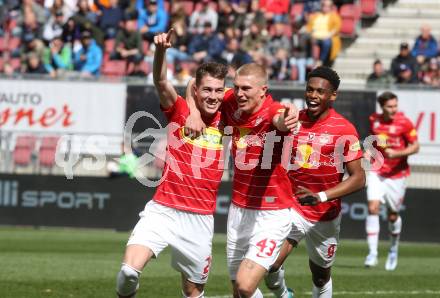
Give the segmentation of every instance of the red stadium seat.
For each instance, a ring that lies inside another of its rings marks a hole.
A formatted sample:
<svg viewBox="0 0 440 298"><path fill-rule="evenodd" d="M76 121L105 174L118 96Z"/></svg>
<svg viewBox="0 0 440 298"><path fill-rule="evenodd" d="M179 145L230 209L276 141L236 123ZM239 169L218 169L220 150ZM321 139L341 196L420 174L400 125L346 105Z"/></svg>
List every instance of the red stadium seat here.
<svg viewBox="0 0 440 298"><path fill-rule="evenodd" d="M53 136L45 136L47 137L43 137L41 143L39 153L39 162L40 166L47 167L53 167L55 164L55 160L56 150L59 139L59 137Z"/></svg>
<svg viewBox="0 0 440 298"><path fill-rule="evenodd" d="M297 81L298 79L298 69L296 65L292 65L291 68L291 75L290 79L294 81Z"/></svg>
<svg viewBox="0 0 440 298"><path fill-rule="evenodd" d="M291 20L295 20L300 19L303 14L304 8L304 3L296 3L292 5L291 8L290 12Z"/></svg>
<svg viewBox="0 0 440 298"><path fill-rule="evenodd" d="M103 75L112 76L124 76L126 73L126 64L127 62L123 60L112 60L108 61L104 61L104 63L102 66L101 70Z"/></svg>
<svg viewBox="0 0 440 298"><path fill-rule="evenodd" d="M19 70L21 66L21 63L20 58L12 58L14 59L10 59L9 61L11 65L14 70Z"/></svg>
<svg viewBox="0 0 440 298"><path fill-rule="evenodd" d="M339 13L342 19L341 29L340 32L341 36L353 38L357 36L360 27L360 23L361 11L359 5L350 4L346 4L341 6Z"/></svg>
<svg viewBox="0 0 440 298"><path fill-rule="evenodd" d="M375 17L379 14L378 13L379 0L360 0L361 12L363 17Z"/></svg>
<svg viewBox="0 0 440 298"><path fill-rule="evenodd" d="M8 41L8 50L11 51L18 49L20 46L21 42L20 38L16 37L10 37Z"/></svg>
<svg viewBox="0 0 440 298"><path fill-rule="evenodd" d="M4 67L4 61L1 57L0 59L0 72L2 72Z"/></svg>
<svg viewBox="0 0 440 298"><path fill-rule="evenodd" d="M0 37L0 52L3 52L7 50L7 45L4 37Z"/></svg>
<svg viewBox="0 0 440 298"><path fill-rule="evenodd" d="M16 140L16 144L14 149L13 156L14 163L15 165L26 166L30 164L33 150L34 150L36 139L34 136L19 136Z"/></svg>

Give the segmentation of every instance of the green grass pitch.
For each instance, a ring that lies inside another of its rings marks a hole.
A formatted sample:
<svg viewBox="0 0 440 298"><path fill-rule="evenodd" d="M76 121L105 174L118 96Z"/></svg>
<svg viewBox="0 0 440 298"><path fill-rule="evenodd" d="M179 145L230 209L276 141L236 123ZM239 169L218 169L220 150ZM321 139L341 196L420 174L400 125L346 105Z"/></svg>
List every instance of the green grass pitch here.
<svg viewBox="0 0 440 298"><path fill-rule="evenodd" d="M93 298L115 297L115 277L118 270L129 233L124 233L101 230L47 229L1 227L0 232L0 298L64 297ZM333 268L333 288L335 297L440 297L440 244L428 244L402 243L400 250L399 267L393 272L385 272L384 265L388 243L382 242L380 246L380 261L378 267L371 269L363 268L363 261L367 251L365 242L344 240L340 244L337 254L336 262ZM180 278L178 273L171 269L169 250L166 250L159 258L148 264L141 278L141 287L137 297L180 297ZM206 297L226 297L231 292L227 273L225 255L225 235L216 235L213 248L213 264L208 283L205 290ZM295 289L297 297L310 297L311 281L305 248L301 245L289 258L286 264L287 284ZM269 293L265 286L261 285L262 292Z"/></svg>

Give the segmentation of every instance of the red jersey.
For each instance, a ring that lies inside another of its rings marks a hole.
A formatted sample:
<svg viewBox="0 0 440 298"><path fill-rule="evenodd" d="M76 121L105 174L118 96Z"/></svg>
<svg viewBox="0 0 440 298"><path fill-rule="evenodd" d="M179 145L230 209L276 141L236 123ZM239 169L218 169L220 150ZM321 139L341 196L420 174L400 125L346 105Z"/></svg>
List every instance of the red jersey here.
<svg viewBox="0 0 440 298"><path fill-rule="evenodd" d="M234 173L232 202L236 205L243 208L265 210L274 210L292 207L292 196L290 183L286 171L281 164L281 155L283 143L282 134L278 132L272 124L272 120L275 115L283 110L283 106L268 95L260 109L256 112L250 115L240 111L232 90L228 90L225 95L222 110L226 125L234 127L232 139L232 155L234 159ZM273 151L264 148L266 143L270 147L269 141L275 138L278 134L279 142L273 142Z"/></svg>
<svg viewBox="0 0 440 298"><path fill-rule="evenodd" d="M325 118L313 121L308 117L306 110L299 111L299 125L295 132L291 136L292 147L291 164L293 168L288 174L293 188L293 193L297 192L297 186L302 186L307 188L316 193L332 188L341 182L343 178L345 163L358 159L362 157L362 151L360 147L358 133L352 124L341 115L331 108L328 114ZM333 200L318 204L314 206L302 206L294 199L294 208L305 218L312 221L328 221L337 217L341 210L341 200L338 198Z"/></svg>
<svg viewBox="0 0 440 298"><path fill-rule="evenodd" d="M223 132L219 130L220 112L217 113L207 125L206 134L194 140L189 138L184 135L184 126L186 119L190 112L187 103L180 95L173 106L164 110L165 115L170 123L168 127L166 162L163 172L162 182L157 188L153 200L163 205L177 209L202 214L213 214L216 206L216 198L219 185L223 172L222 138Z"/></svg>
<svg viewBox="0 0 440 298"><path fill-rule="evenodd" d="M410 172L409 166L407 160L407 156L399 158L395 158L391 159L386 157L384 153L385 149L390 148L396 150L401 150L407 147L409 143L417 142L417 133L412 123L402 112L397 112L393 120L385 121L382 114L373 113L370 117L370 130L372 135L377 135L378 141L373 143L374 147L384 156L384 165L376 171L381 176L389 178L395 178L395 179L408 176Z"/></svg>

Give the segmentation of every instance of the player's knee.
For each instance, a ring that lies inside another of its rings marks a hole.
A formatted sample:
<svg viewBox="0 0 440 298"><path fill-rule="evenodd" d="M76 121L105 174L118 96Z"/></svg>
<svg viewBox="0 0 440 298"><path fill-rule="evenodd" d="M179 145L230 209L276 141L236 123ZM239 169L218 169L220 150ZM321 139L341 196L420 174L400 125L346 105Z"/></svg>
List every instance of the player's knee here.
<svg viewBox="0 0 440 298"><path fill-rule="evenodd" d="M327 284L330 279L330 276L313 276L313 282L316 287L321 288L325 285Z"/></svg>
<svg viewBox="0 0 440 298"><path fill-rule="evenodd" d="M119 295L124 296L130 297L131 296L136 292L139 286L139 280L140 272L129 265L123 264L117 276L117 285L116 290Z"/></svg>
<svg viewBox="0 0 440 298"><path fill-rule="evenodd" d="M369 216L370 215L378 215L379 213L379 207L380 205L373 204L369 204L368 207Z"/></svg>
<svg viewBox="0 0 440 298"><path fill-rule="evenodd" d="M251 297L254 293L256 289L250 283L242 282L237 282L236 287L237 285L238 294L239 292L240 297Z"/></svg>
<svg viewBox="0 0 440 298"><path fill-rule="evenodd" d="M388 220L391 222L395 222L398 218L399 215L397 213L391 212L388 214Z"/></svg>

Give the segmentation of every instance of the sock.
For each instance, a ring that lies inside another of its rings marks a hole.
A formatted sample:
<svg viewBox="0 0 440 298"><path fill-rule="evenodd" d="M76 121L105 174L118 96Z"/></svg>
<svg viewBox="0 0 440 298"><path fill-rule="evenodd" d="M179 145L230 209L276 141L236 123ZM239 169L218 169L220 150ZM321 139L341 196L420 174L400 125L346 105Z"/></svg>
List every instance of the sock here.
<svg viewBox="0 0 440 298"><path fill-rule="evenodd" d="M320 288L313 284L312 293L312 298L332 298L332 280L330 277L330 279L324 286Z"/></svg>
<svg viewBox="0 0 440 298"><path fill-rule="evenodd" d="M379 220L379 215L368 215L366 221L366 225L367 241L369 249L369 253L372 254L377 255L378 253L378 243L380 227Z"/></svg>
<svg viewBox="0 0 440 298"><path fill-rule="evenodd" d="M388 226L389 228L391 244L390 251L395 252L397 253L401 230L402 228L402 221L400 215L395 222L389 222Z"/></svg>
<svg viewBox="0 0 440 298"><path fill-rule="evenodd" d="M196 298L204 298L204 291L202 291L199 296L193 297ZM182 290L182 297L184 298L188 298L190 297L186 296L184 292Z"/></svg>
<svg viewBox="0 0 440 298"><path fill-rule="evenodd" d="M277 298L286 298L288 297L288 293L284 277L284 268L280 267L278 271L274 272L269 272L265 277L265 281L266 285Z"/></svg>
<svg viewBox="0 0 440 298"><path fill-rule="evenodd" d="M259 288L257 288L253 295L252 294L251 298L264 298L262 293Z"/></svg>

